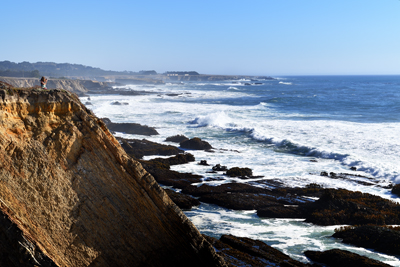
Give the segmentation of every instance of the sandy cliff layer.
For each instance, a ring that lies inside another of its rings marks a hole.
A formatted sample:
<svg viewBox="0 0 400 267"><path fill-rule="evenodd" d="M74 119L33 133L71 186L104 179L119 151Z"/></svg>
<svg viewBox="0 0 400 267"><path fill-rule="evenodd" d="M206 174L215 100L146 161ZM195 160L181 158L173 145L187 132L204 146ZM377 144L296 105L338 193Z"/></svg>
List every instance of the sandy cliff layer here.
<svg viewBox="0 0 400 267"><path fill-rule="evenodd" d="M39 90L0 90L0 203L2 213L12 221L29 241L59 266L220 266L224 265L213 249L192 224L140 164L127 156L117 141L110 133L104 124L81 104L77 98L67 92L56 90L45 91Z"/></svg>

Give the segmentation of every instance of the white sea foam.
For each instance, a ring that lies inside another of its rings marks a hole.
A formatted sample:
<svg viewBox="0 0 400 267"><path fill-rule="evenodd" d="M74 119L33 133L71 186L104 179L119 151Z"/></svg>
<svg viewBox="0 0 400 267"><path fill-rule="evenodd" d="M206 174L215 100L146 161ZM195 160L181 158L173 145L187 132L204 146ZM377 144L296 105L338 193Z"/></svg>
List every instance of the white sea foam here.
<svg viewBox="0 0 400 267"><path fill-rule="evenodd" d="M290 85L292 85L292 82L284 82L280 81L279 84Z"/></svg>

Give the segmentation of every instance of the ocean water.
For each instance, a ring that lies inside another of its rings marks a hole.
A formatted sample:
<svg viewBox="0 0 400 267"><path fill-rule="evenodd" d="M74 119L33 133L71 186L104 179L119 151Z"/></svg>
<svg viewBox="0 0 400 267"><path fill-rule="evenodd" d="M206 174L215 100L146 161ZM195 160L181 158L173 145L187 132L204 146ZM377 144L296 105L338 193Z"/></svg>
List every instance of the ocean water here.
<svg viewBox="0 0 400 267"><path fill-rule="evenodd" d="M155 127L161 135L149 137L116 133L127 138L144 138L161 143L172 144L165 141L166 137L182 134L190 138L197 137L209 142L214 148L214 153L199 151L190 151L196 158L196 162L172 167L174 170L199 174L205 177L219 177L219 181L203 182L216 185L228 182L255 182L259 180L277 180L288 186L303 186L315 182L326 188L344 188L373 194L398 201L386 187L391 184L400 183L400 97L400 76L300 76L296 77L278 77L274 80L246 80L236 81L172 83L154 86L123 86L118 89L147 91L152 94L133 96L111 95L91 95L88 101L86 96L81 98L83 103L89 101L93 104L89 107L99 117L108 117L114 122L133 122ZM305 223L300 220L283 220L258 218L254 211L234 211L207 204L203 204L185 213L202 233L217 237L223 234L232 234L261 240L303 262L308 262L302 252L309 249L324 250L338 247L371 257L395 266L400 266L399 258L343 244L338 240L329 237L337 227L321 227ZM211 165L220 164L229 167L250 167L255 175L264 177L243 181L236 178L228 178L218 174L206 174L211 167L198 165L199 160L206 160ZM344 180L320 176L321 171L354 174L369 177ZM129 105L110 105L115 101L124 102ZM353 172L350 167L357 167Z"/></svg>

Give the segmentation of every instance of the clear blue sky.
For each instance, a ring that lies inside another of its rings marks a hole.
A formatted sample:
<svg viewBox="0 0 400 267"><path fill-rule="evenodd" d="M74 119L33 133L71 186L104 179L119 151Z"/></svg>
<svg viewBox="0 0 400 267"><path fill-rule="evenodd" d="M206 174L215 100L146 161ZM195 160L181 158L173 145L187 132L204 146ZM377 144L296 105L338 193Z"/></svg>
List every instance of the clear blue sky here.
<svg viewBox="0 0 400 267"><path fill-rule="evenodd" d="M2 2L0 54L0 61L27 62L49 61L60 63L75 63L110 70L128 71L153 70L160 72L171 70L195 70L201 73L218 74L279 75L370 74L400 74L400 0L260 0L238 1L234 0L170 1L87 0L51 1L12 0Z"/></svg>

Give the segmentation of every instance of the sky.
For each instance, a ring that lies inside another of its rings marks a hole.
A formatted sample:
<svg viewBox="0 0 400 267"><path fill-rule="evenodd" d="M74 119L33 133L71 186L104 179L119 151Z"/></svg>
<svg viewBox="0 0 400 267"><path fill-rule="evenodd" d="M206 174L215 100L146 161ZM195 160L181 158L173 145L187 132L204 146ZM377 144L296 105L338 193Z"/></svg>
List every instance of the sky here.
<svg viewBox="0 0 400 267"><path fill-rule="evenodd" d="M155 70L160 73L167 71L196 71L205 74L260 75L400 75L400 0L254 0L244 1L228 0L177 1L95 0L44 1L14 0L2 1L0 55L0 61L7 60L14 62L48 62L81 64L107 70L128 71Z"/></svg>

